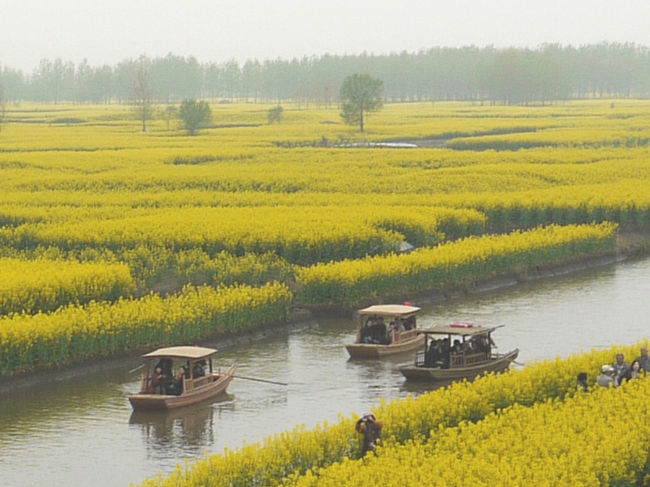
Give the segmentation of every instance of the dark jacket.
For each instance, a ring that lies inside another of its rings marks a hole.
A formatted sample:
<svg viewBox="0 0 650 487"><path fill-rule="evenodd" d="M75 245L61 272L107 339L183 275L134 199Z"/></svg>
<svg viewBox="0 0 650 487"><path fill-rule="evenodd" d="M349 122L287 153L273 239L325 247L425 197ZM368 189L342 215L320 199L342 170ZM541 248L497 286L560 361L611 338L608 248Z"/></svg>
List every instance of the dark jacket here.
<svg viewBox="0 0 650 487"><path fill-rule="evenodd" d="M360 433L364 435L362 446L362 456L364 456L370 451L374 451L375 447L381 442L383 425L382 423L375 420L366 420L363 418L357 421L356 430Z"/></svg>

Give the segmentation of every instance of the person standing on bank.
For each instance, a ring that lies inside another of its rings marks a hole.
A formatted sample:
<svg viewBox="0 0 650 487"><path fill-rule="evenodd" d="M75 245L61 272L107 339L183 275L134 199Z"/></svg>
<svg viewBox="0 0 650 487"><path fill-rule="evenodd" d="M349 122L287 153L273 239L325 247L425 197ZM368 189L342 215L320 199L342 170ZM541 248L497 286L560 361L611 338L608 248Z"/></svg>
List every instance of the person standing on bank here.
<svg viewBox="0 0 650 487"><path fill-rule="evenodd" d="M378 422L373 414L366 414L356 422L356 428L357 432L363 435L362 456L365 456L369 451L374 451L377 445L381 443L383 426L381 422Z"/></svg>
<svg viewBox="0 0 650 487"><path fill-rule="evenodd" d="M606 364L602 366L602 373L598 376L597 380L597 384L602 387L609 388L617 387L614 378L614 370L612 366Z"/></svg>
<svg viewBox="0 0 650 487"><path fill-rule="evenodd" d="M636 360L631 364L631 368L629 374L629 380L641 378L643 373L638 360Z"/></svg>
<svg viewBox="0 0 650 487"><path fill-rule="evenodd" d="M613 367L614 369L614 376L615 384L618 388L624 381L629 379L630 365L626 362L622 353L616 354L616 362Z"/></svg>
<svg viewBox="0 0 650 487"><path fill-rule="evenodd" d="M642 349L641 347L641 355L637 360L639 363L641 370L647 375L650 371L650 362L648 354L648 349L647 347L643 347Z"/></svg>
<svg viewBox="0 0 650 487"><path fill-rule="evenodd" d="M588 381L588 377L587 373L583 372L582 372L578 374L577 379L577 390L580 391L585 392L589 392Z"/></svg>

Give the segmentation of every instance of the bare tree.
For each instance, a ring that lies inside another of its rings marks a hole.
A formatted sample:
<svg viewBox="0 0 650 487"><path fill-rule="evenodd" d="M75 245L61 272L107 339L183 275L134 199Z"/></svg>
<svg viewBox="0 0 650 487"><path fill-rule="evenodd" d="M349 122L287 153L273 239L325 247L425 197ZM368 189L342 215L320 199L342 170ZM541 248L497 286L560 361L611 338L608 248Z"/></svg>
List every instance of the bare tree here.
<svg viewBox="0 0 650 487"><path fill-rule="evenodd" d="M6 117L7 109L7 101L6 99L4 87L1 81L0 82L0 133L2 130L2 126L5 121Z"/></svg>
<svg viewBox="0 0 650 487"><path fill-rule="evenodd" d="M153 92L150 74L150 60L142 55L138 60L135 69L132 88L133 96L133 102L136 108L138 119L142 121L142 131L147 132L146 122L151 119L154 113L153 102Z"/></svg>
<svg viewBox="0 0 650 487"><path fill-rule="evenodd" d="M167 131L171 130L171 120L177 118L178 108L171 102L166 105L166 107L160 111L162 118L166 121Z"/></svg>

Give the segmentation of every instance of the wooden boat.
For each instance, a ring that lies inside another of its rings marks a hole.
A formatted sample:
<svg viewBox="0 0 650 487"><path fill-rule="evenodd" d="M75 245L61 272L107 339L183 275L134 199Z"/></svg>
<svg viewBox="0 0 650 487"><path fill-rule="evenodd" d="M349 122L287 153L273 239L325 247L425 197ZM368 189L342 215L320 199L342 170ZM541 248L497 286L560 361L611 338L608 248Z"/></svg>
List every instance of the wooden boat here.
<svg viewBox="0 0 650 487"><path fill-rule="evenodd" d="M202 347L186 346L178 346L159 349L144 355L145 363L145 369L142 379L140 392L127 396L134 410L168 410L194 404L217 396L225 392L235 373L235 365L231 366L225 373L213 372L212 357L217 350ZM173 360L177 360L177 373L173 374ZM164 380L158 380L161 374L157 374L158 367L163 373ZM153 361L157 361L156 366L152 368ZM207 365L208 371L203 368Z"/></svg>
<svg viewBox="0 0 650 487"><path fill-rule="evenodd" d="M484 373L504 371L517 358L519 350L515 349L504 354L493 353L492 348L494 344L491 336L492 332L501 327L484 327L463 323L455 323L448 326L440 326L420 330L421 334L425 337L423 350L417 352L414 365L402 366L400 370L407 380L448 381L471 379ZM458 346L452 346L453 337ZM440 340L440 336L447 337Z"/></svg>
<svg viewBox="0 0 650 487"><path fill-rule="evenodd" d="M422 346L424 342L424 337L417 328L416 315L420 308L406 304L404 305L375 305L358 311L360 323L355 343L345 345L351 358L378 358L412 351ZM391 321L388 325L384 321Z"/></svg>

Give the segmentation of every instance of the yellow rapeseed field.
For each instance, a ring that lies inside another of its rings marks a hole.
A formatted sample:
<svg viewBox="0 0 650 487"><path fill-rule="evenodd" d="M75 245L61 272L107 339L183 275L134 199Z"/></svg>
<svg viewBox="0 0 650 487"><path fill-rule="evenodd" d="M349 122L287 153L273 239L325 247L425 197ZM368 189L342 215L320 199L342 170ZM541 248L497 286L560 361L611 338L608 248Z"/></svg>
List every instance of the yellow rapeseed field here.
<svg viewBox="0 0 650 487"><path fill-rule="evenodd" d="M237 286L217 288L187 286L178 294L164 298L155 293L140 299L121 299L115 303L103 302L92 302L88 304L64 306L51 313L25 314L0 317L0 375L42 368L55 364L64 364L76 360L108 355L120 351L153 347L171 343L186 343L216 335L230 333L286 320L292 295L284 285L273 283L261 287Z"/></svg>
<svg viewBox="0 0 650 487"><path fill-rule="evenodd" d="M112 300L131 293L135 290L135 283L126 264L80 263L72 261L62 261L40 260L30 261L3 257L0 261L0 313L50 311L67 304L85 302L93 300Z"/></svg>
<svg viewBox="0 0 650 487"><path fill-rule="evenodd" d="M613 251L614 226L574 227L607 221L628 228L645 228L650 222L650 149L647 142L648 101L593 101L533 107L491 107L461 103L390 104L374 116L365 135L341 123L337 107L285 107L283 122L269 126L266 119L267 106L250 104L213 106L213 124L194 138L163 120L152 120L145 134L126 105L12 105L0 138L0 258L4 260L0 298L3 312L49 312L71 303L142 296L154 292L178 293L184 285L259 285L278 280L296 291L295 299L302 304L360 302L372 296L452 285L536 263L555 264L581 256ZM537 241L495 249L501 244L489 237L454 243L457 239L536 228L535 237L516 234L505 241ZM391 141L411 142L419 146L408 150L382 148L363 145ZM405 242L420 249L409 257L396 255ZM56 262L59 268L49 271L45 262Z"/></svg>
<svg viewBox="0 0 650 487"><path fill-rule="evenodd" d="M268 438L262 443L212 456L188 466L180 465L171 475L145 481L141 487L176 487L254 485L349 485L347 478L356 485L383 485L395 478L398 485L436 485L427 470L436 464L434 472L450 482L441 485L462 485L465 473L480 485L499 485L498 470L491 469L485 460L502 455L499 466L513 462L511 485L525 485L533 481L538 485L563 485L563 475L580 485L602 485L592 479L629 479L643 471L650 446L647 442L647 427L639 425L648 415L647 397L650 378L646 378L615 391L609 390L584 397L576 388L576 374L587 372L592 390L602 363L612 362L617 352L634 357L645 343L582 353L563 359L548 360L499 375L490 374L471 382L464 381L419 397L382 404L373 412L384 425L384 444L377 457L360 460L360 438L353 428L357 417L343 418L335 425L324 424L309 432L303 427ZM621 446L629 455L618 463L601 455ZM558 453L569 454L568 462L585 461L585 465L568 472L566 463L556 463ZM595 441L590 446L581 440L581 434ZM616 431L622 437L614 438L610 431ZM479 475L487 467L485 481ZM605 404L606 413L601 412L601 401ZM467 461L462 470L459 458ZM473 463L477 463L483 468L473 469ZM630 412L621 417L616 411ZM453 448L456 441L464 448ZM404 459L409 456L413 456L413 463ZM550 421L548 433L544 421ZM365 483L363 474L372 481ZM371 470L377 466L377 477ZM388 469L394 469L393 474L387 475Z"/></svg>
<svg viewBox="0 0 650 487"><path fill-rule="evenodd" d="M286 320L291 306L356 304L386 295L472 284L478 279L613 252L617 230L648 230L650 216L650 101L576 101L536 107L488 106L466 103L388 104L372 118L364 135L342 123L337 107L285 107L282 123L267 124L268 105L222 104L213 106L213 123L194 138L162 119L152 120L144 134L129 107L118 105L11 105L0 138L0 314L0 374L12 374L137 347L176 344ZM638 346L596 351L454 386L414 399L380 405L375 412L385 424L385 446L376 457L359 461L359 439L353 431L354 418L342 418L338 424L280 434L264 443L209 458L169 476L145 482L145 486L356 485L385 485L388 471L395 485L457 481L460 468L473 485L602 485L632 483L648 468L647 380L574 398L575 374L586 370L593 379L601 363L610 362L616 350L632 355ZM390 149L376 143L406 142L418 147ZM418 248L411 254L398 253L408 243ZM611 451L622 451L622 461L611 461ZM504 465L517 467L501 477Z"/></svg>

